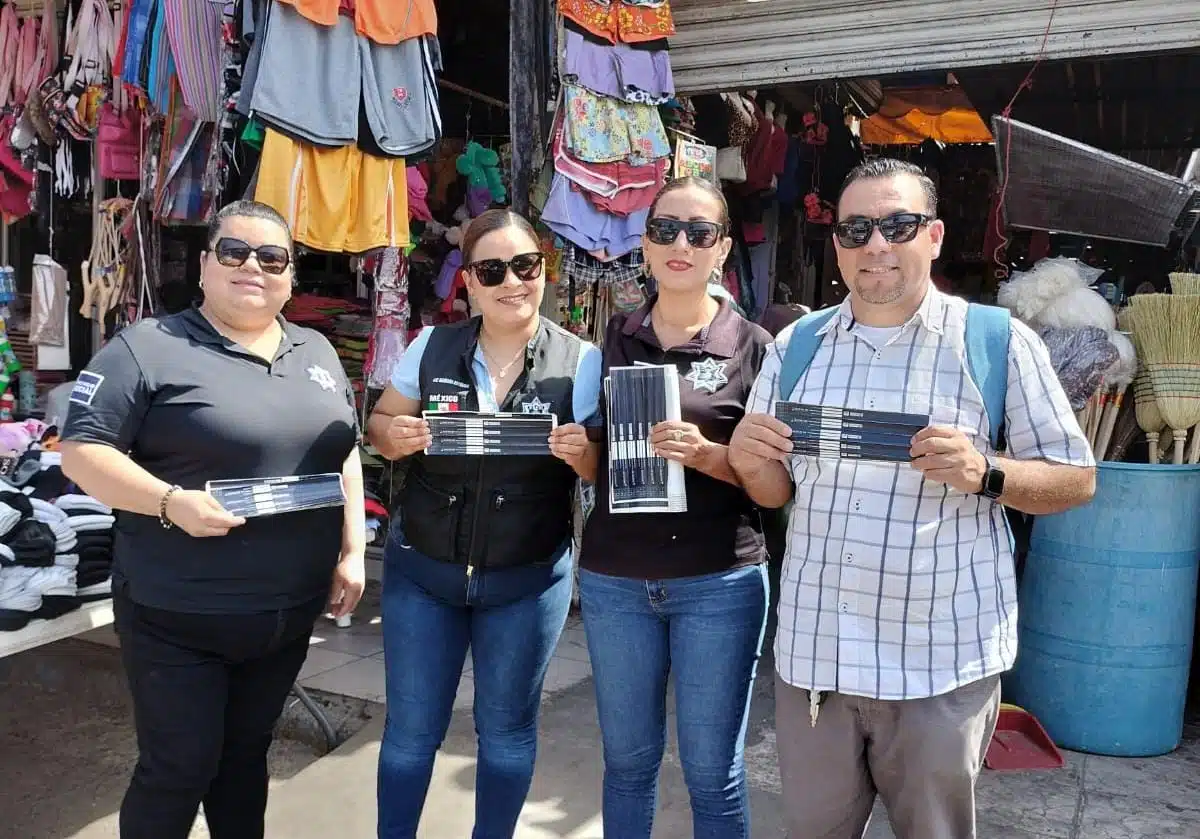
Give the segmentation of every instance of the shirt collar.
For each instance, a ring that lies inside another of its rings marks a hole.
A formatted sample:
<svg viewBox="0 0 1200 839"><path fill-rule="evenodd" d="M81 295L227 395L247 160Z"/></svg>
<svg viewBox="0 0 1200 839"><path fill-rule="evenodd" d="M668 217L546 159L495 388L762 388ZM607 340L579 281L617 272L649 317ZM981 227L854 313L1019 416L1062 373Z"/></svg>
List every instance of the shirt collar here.
<svg viewBox="0 0 1200 839"><path fill-rule="evenodd" d="M220 346L235 346L229 339L220 333L202 313L198 304L194 304L189 308L180 313L182 323L186 332L195 340L201 343ZM308 341L304 330L289 322L280 314L275 317L283 332L280 353L285 349L304 344Z"/></svg>
<svg viewBox="0 0 1200 839"><path fill-rule="evenodd" d="M910 320L902 326L906 327L911 323L918 323L931 332L939 335L943 334L943 326L946 307L946 295L930 283L925 297L917 311ZM849 331L855 322L852 310L851 300L848 296L840 303L837 316L829 319L818 331L818 335L823 335L835 327Z"/></svg>
<svg viewBox="0 0 1200 839"><path fill-rule="evenodd" d="M546 351L548 329L546 319L539 315L538 326L533 337L526 346L525 355L527 364ZM478 354L482 358L482 350L479 345L479 337L482 324L482 315L477 315L472 318L470 329L472 334L463 357L469 365Z"/></svg>
<svg viewBox="0 0 1200 839"><path fill-rule="evenodd" d="M699 332L697 336L686 344L672 349L681 350L697 350L702 354L725 358L736 356L741 318L725 299L718 299L718 311L711 322ZM654 295L642 306L627 318L622 330L623 336L636 338L659 348L659 342L650 321L650 313L657 299Z"/></svg>

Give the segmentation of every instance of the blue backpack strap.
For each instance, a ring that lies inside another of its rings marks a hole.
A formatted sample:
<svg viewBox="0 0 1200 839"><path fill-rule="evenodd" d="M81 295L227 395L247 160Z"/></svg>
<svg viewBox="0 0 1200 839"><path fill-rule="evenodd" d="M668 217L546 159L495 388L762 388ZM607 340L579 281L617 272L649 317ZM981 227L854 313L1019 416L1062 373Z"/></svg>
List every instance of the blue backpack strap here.
<svg viewBox="0 0 1200 839"><path fill-rule="evenodd" d="M1011 329L1011 314L1006 308L971 303L968 307L965 336L966 352L969 373L982 395L989 425L990 439L993 449L998 448L1001 430L1005 420L1005 405L1008 382L1008 360Z"/></svg>
<svg viewBox="0 0 1200 839"><path fill-rule="evenodd" d="M779 399L787 400L798 382L810 365L824 336L818 334L825 323L839 311L839 307L834 306L829 308L810 313L797 320L792 328L789 340L781 366L779 380Z"/></svg>

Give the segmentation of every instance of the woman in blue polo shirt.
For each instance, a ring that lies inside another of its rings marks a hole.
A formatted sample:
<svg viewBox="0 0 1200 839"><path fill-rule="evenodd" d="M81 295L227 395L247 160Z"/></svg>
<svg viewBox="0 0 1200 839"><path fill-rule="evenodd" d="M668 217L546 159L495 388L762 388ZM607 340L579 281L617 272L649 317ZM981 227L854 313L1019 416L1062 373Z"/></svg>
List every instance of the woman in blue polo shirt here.
<svg viewBox="0 0 1200 839"><path fill-rule="evenodd" d="M538 315L546 281L537 236L527 221L509 210L490 210L471 222L462 242L468 290L479 316L458 324L428 328L407 349L367 425L370 439L385 458L402 459L406 473L386 550L383 596L387 716L378 769L379 839L414 839L437 752L447 731L468 647L472 656L478 754L475 837L511 837L531 783L537 739L536 722L545 673L564 626L572 594L571 526L577 477L593 480L597 461L584 427L596 420L601 355L597 349ZM427 456L422 453L432 443L426 409L556 414L558 421L545 456Z"/></svg>

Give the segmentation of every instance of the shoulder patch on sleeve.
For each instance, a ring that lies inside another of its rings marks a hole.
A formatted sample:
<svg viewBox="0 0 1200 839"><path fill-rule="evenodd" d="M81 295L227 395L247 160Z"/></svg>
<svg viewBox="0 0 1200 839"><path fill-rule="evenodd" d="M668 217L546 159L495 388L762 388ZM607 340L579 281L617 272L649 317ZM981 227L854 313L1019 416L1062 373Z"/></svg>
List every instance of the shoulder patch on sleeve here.
<svg viewBox="0 0 1200 839"><path fill-rule="evenodd" d="M80 373L69 398L69 402L86 406L91 406L95 396L105 377L95 373L85 371Z"/></svg>

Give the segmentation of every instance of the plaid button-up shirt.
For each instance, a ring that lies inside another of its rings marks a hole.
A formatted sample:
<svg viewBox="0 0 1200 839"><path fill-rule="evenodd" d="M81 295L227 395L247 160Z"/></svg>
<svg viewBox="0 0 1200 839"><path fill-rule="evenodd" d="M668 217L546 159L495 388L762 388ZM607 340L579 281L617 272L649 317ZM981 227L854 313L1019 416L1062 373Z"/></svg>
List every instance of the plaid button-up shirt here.
<svg viewBox="0 0 1200 839"><path fill-rule="evenodd" d="M909 464L792 456L787 464L796 486L780 590L776 667L783 680L796 687L890 700L930 697L1009 669L1015 660L1017 604L1014 564L1003 508L991 499L965 494L925 477ZM983 453L991 453L988 422L981 394L968 373L965 352L966 302L931 288L918 313L880 346L873 345L869 329L857 335L848 300L822 328L824 337L811 365L787 399L804 403L930 415L932 423L961 428ZM1032 330L1014 318L1009 353L1005 424L1008 457L1091 467L1095 460L1054 372L1046 348ZM769 348L746 411L773 414L781 362L792 327L787 328Z"/></svg>

